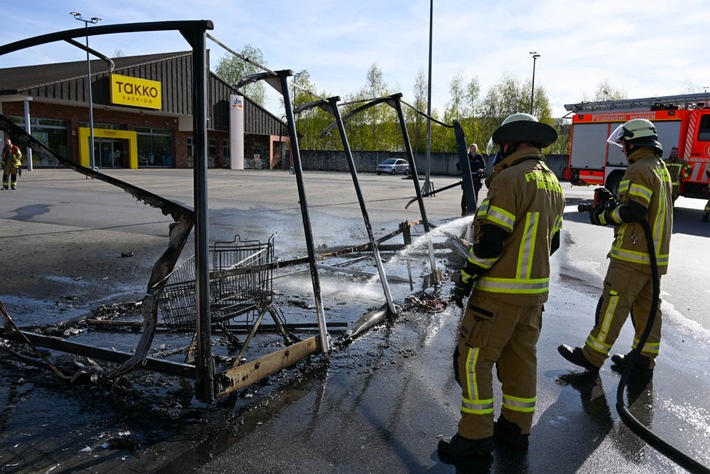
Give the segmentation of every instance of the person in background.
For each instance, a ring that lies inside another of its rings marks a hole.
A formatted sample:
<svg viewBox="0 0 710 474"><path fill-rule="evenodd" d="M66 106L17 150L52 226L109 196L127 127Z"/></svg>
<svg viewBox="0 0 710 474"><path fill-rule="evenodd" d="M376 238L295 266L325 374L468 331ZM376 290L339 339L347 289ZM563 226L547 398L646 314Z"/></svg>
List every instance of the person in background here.
<svg viewBox="0 0 710 474"><path fill-rule="evenodd" d="M22 154L20 150L17 146L13 145L10 136L5 136L5 145L2 151L2 166L3 170L2 185L2 189L6 190L9 189L15 190L17 187L17 181L18 171L21 167L22 163Z"/></svg>
<svg viewBox="0 0 710 474"><path fill-rule="evenodd" d="M464 307L463 300L470 294L459 328L454 356L454 375L462 391L461 416L456 434L439 442L437 453L442 462L456 464L472 456L488 454L494 449L493 436L515 448L527 449L536 402L537 363L536 346L541 329L543 305L547 299L550 273L550 256L559 246L565 200L561 186L555 174L546 166L541 150L556 141L557 133L554 128L525 113L517 113L506 118L493 134L492 141L499 146L502 159L486 180L488 191L473 220L474 241L452 297L457 306ZM502 406L499 418L494 422L493 365L502 384Z"/></svg>
<svg viewBox="0 0 710 474"><path fill-rule="evenodd" d="M703 221L701 222L709 222L710 218L710 200L708 200L704 209L703 215L701 220ZM706 166L705 172L706 176L710 178L710 166ZM710 182L708 185L708 191L710 191Z"/></svg>
<svg viewBox="0 0 710 474"><path fill-rule="evenodd" d="M678 147L672 147L669 156L664 162L670 175L672 184L672 193L673 201L675 202L679 196L680 181L687 179L691 175L693 168L688 162L678 156Z"/></svg>
<svg viewBox="0 0 710 474"><path fill-rule="evenodd" d="M644 220L650 228L657 265L659 284L661 276L667 272L673 223L673 207L671 177L661 158L662 146L658 141L658 133L653 123L645 119L633 119L619 126L607 139L609 143L621 147L629 164L619 185L618 200L610 193L588 212L593 225L614 225L615 238L609 255L610 261L604 281L604 289L597 306L594 325L582 347L559 346L558 351L566 360L591 372L597 372L607 358L627 318L631 314L635 335L632 349L636 348L651 317L653 321L648 337L635 360L628 355L612 355L613 368L623 369L630 365L640 375L651 376L660 348L662 317L660 301L654 315L650 315L654 300L654 279L649 248L643 224Z"/></svg>
<svg viewBox="0 0 710 474"><path fill-rule="evenodd" d="M478 204L479 200L478 198L479 192L482 187L483 176L486 166L483 156L478 153L478 147L475 143L470 145L468 155L468 159L472 182L474 189L474 194L476 205ZM461 202L461 216L467 215L467 211L465 199L465 195L462 195ZM461 171L459 164L457 162L457 169Z"/></svg>

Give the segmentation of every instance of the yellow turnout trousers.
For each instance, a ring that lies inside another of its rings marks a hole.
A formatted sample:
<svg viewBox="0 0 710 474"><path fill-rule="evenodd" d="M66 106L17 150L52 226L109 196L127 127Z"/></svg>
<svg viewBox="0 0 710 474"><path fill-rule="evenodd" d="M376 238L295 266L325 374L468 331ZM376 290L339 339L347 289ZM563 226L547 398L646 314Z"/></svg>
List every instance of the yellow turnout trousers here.
<svg viewBox="0 0 710 474"><path fill-rule="evenodd" d="M611 259L605 279L603 292L596 310L595 325L588 337L583 348L584 355L593 365L600 366L604 363L626 320L627 316L631 314L635 334L632 348L636 347L647 324L653 299L653 279L650 271L642 271L635 266L616 259ZM655 366L655 359L659 353L662 323L661 302L659 297L658 307L652 328L647 340L640 354L651 359L650 369Z"/></svg>
<svg viewBox="0 0 710 474"><path fill-rule="evenodd" d="M474 290L461 323L454 358L455 377L462 390L461 417L458 428L458 435L471 439L482 439L493 435L494 415L492 368L497 363L497 376L502 385L502 413L506 419L520 426L522 434L530 434L536 399L536 374L537 370L536 345L541 329L542 302L531 305L516 305L507 303L484 292Z"/></svg>

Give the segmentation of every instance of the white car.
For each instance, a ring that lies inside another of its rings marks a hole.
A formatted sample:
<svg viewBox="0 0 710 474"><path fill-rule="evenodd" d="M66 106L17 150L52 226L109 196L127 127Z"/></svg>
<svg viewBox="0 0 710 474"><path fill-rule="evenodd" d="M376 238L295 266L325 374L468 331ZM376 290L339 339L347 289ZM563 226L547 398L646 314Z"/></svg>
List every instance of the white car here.
<svg viewBox="0 0 710 474"><path fill-rule="evenodd" d="M409 164L406 159L392 158L388 158L378 165L376 171L377 175L381 175L383 173L387 173L393 175L400 173L405 174L409 174Z"/></svg>

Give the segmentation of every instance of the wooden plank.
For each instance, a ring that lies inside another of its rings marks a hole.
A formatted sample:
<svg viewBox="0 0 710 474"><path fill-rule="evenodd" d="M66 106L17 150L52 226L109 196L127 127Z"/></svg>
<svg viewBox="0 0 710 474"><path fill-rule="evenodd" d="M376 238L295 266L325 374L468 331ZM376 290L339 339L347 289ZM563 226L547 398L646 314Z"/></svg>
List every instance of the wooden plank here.
<svg viewBox="0 0 710 474"><path fill-rule="evenodd" d="M265 378L281 370L292 366L321 350L318 335L267 355L243 365L237 366L215 375L215 394L216 398L221 398L235 391Z"/></svg>

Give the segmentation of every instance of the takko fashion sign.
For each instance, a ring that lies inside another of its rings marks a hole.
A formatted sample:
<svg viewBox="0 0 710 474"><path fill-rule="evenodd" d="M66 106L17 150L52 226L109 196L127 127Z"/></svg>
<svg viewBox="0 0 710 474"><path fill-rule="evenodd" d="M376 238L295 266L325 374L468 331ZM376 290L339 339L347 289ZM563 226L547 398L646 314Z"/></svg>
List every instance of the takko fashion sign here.
<svg viewBox="0 0 710 474"><path fill-rule="evenodd" d="M111 74L111 103L154 109L161 109L161 82L114 74Z"/></svg>

